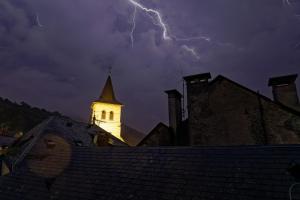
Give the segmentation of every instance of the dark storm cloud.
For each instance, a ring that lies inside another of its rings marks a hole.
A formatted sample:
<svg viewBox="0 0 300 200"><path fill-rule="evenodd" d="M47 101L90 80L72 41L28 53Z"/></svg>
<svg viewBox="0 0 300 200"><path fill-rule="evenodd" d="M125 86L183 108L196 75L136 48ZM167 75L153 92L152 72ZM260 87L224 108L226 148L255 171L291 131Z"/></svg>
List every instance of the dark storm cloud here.
<svg viewBox="0 0 300 200"><path fill-rule="evenodd" d="M255 90L268 94L270 89L265 84L270 76L299 72L300 64L300 36L300 19L294 15L300 14L300 1L293 0L291 7L283 6L282 0L189 0L141 1L146 5L160 10L171 32L179 37L204 35L211 38L211 42L203 41L181 42L162 41L161 36L161 29L152 23L151 19L139 9L137 13L137 25L134 48L131 48L129 33L131 29L133 7L125 0L27 0L0 0L0 96L8 97L17 101L24 101L53 110L58 110L73 117L86 120L89 115L90 102L99 95L107 75L107 66L113 66L113 79L118 97L125 105L125 121L143 130L148 130L160 121L165 121L167 117L166 97L163 91L174 87L181 88L181 75L211 71L214 75L223 74ZM182 49L184 43L194 47L200 55L199 61ZM37 14L42 27L38 27Z"/></svg>

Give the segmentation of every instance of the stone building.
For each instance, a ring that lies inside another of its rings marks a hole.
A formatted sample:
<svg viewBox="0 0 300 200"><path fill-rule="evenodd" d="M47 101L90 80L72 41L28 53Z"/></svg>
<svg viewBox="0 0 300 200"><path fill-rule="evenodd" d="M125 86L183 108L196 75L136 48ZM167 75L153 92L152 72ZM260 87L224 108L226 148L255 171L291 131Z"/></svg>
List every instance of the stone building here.
<svg viewBox="0 0 300 200"><path fill-rule="evenodd" d="M182 120L182 95L176 90L167 91L169 108L169 122L170 130L164 133L175 139L169 141L169 145L252 145L257 144L261 145L272 144L300 144L300 109L295 82L297 75L282 76L269 79L269 85L273 89L274 100L262 95L258 92L253 91L221 75L212 80L210 73L207 73L184 77L186 83L187 93L187 101L188 119ZM163 137L157 134L153 134L147 137L148 141L144 140L140 145L147 146L159 146Z"/></svg>

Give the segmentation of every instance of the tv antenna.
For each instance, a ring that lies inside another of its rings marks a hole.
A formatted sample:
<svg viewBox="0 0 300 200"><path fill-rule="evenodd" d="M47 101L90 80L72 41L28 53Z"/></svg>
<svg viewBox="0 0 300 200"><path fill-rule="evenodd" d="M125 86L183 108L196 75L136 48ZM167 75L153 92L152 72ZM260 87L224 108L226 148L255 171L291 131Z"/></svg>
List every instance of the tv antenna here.
<svg viewBox="0 0 300 200"><path fill-rule="evenodd" d="M112 68L114 67L110 66L108 68L108 74L111 75L112 73Z"/></svg>

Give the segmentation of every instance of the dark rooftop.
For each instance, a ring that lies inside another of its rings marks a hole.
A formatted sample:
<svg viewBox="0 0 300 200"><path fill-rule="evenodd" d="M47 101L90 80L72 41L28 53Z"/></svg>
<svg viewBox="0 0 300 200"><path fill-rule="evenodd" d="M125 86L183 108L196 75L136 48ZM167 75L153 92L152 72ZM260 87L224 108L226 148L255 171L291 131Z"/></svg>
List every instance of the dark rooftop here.
<svg viewBox="0 0 300 200"><path fill-rule="evenodd" d="M182 98L182 95L178 90L174 89L172 90L168 90L164 92L169 95L173 95L177 97Z"/></svg>
<svg viewBox="0 0 300 200"><path fill-rule="evenodd" d="M298 76L297 74L293 74L291 75L283 76L270 78L268 84L268 86L271 86L282 85L294 83Z"/></svg>
<svg viewBox="0 0 300 200"><path fill-rule="evenodd" d="M1 136L0 137L0 147L4 147L9 146L12 144L13 144L13 142L17 139L13 137Z"/></svg>
<svg viewBox="0 0 300 200"><path fill-rule="evenodd" d="M220 200L276 200L289 199L289 189L296 181L287 171L292 162L300 162L300 145L291 145L289 146L265 146L223 147L150 148L131 148L127 147L103 148L75 147L70 159L62 154L55 159L65 160L68 164L60 174L54 177L42 176L32 165L34 156L29 157L24 161L23 166L11 175L0 177L0 200L15 200L24 199L28 200L43 199L74 199L78 200L97 199L154 199L179 199ZM48 170L55 170L61 166L53 160L43 167L42 173ZM300 199L300 186L295 185L292 191L293 199ZM43 163L42 159L35 162Z"/></svg>
<svg viewBox="0 0 300 200"><path fill-rule="evenodd" d="M121 136L125 143L129 145L130 146L137 146L145 136L145 134L125 124L122 124L121 127Z"/></svg>
<svg viewBox="0 0 300 200"><path fill-rule="evenodd" d="M203 74L198 74L184 77L184 80L187 81L191 81L196 79L199 80L208 80L212 78L210 73L201 73Z"/></svg>
<svg viewBox="0 0 300 200"><path fill-rule="evenodd" d="M18 165L32 150L38 143L42 143L41 138L48 134L54 134L64 139L68 143L72 145L79 145L87 147L94 146L93 139L94 135L101 135L105 134L109 139L108 144L114 146L127 146L127 145L109 133L97 126L90 126L87 124L75 121L65 117L51 117L40 124L35 127L27 133L16 143L13 146L14 149L19 149L12 155L8 156L10 163L7 163L14 167Z"/></svg>
<svg viewBox="0 0 300 200"><path fill-rule="evenodd" d="M294 114L298 116L300 116L300 112L294 109L284 105L284 104L274 101L268 97L265 96L246 87L236 82L221 75L219 75L211 81L209 83L210 87L211 86L218 82L225 80L237 86L238 87L255 95L257 95L257 97L261 98L267 101L267 102L271 102L275 104L281 108L282 109L286 110L286 111Z"/></svg>

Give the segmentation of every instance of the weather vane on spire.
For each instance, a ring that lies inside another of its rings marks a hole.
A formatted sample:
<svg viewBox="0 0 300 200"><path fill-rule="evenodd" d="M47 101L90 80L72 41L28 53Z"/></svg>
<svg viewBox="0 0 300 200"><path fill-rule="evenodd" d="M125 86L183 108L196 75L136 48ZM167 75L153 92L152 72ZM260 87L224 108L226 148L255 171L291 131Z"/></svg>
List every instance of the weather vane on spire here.
<svg viewBox="0 0 300 200"><path fill-rule="evenodd" d="M111 64L108 68L108 74L111 75L112 73L112 68Z"/></svg>

